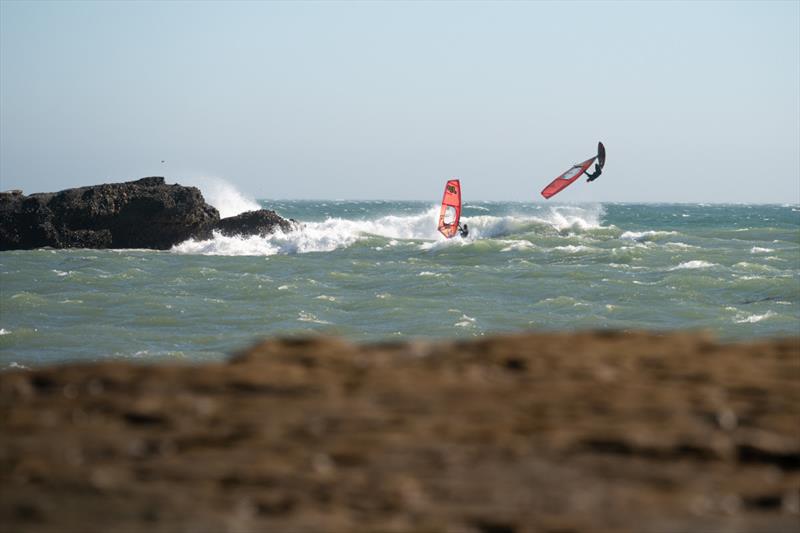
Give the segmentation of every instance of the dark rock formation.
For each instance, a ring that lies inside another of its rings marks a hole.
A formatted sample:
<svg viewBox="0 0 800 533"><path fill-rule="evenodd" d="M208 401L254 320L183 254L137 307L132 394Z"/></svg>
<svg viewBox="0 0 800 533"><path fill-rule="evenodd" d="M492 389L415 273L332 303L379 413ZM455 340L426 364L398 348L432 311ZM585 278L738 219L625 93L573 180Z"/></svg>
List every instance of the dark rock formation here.
<svg viewBox="0 0 800 533"><path fill-rule="evenodd" d="M211 226L220 219L216 209L205 203L201 193L197 188L165 184L163 177L148 177L136 181L68 189L57 193L39 193L28 196L18 193L0 193L0 250L27 249L47 246L57 248L81 247L100 248L145 248L166 249Z"/></svg>
<svg viewBox="0 0 800 533"><path fill-rule="evenodd" d="M215 225L213 229L220 232L224 235L229 236L242 235L246 236L253 235L259 235L263 236L272 233L277 229L284 231L290 231L293 226L292 222L281 217L271 210L261 210L245 212L238 215L222 219Z"/></svg>
<svg viewBox="0 0 800 533"><path fill-rule="evenodd" d="M38 193L27 196L18 191L0 193L0 250L30 249L42 247L65 248L138 248L165 249L190 238L210 238L213 230L218 228L226 234L263 234L278 228L287 229L290 223L271 211L262 210L220 220L218 210L206 203L198 188L165 184L164 177L148 177L136 181L68 189L57 193Z"/></svg>
<svg viewBox="0 0 800 533"><path fill-rule="evenodd" d="M265 341L225 363L145 365L122 361L0 372L0 530L19 532L111 531L352 532L384 531L535 532L796 532L800 514L800 343L797 338L722 345L701 335L606 332L507 336L468 341L355 345L334 339Z"/></svg>

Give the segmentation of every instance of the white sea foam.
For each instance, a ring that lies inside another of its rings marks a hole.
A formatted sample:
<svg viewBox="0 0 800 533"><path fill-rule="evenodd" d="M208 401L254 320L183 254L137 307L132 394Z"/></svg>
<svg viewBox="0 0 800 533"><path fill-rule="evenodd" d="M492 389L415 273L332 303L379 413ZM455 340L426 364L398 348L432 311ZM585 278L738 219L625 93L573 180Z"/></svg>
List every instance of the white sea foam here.
<svg viewBox="0 0 800 533"><path fill-rule="evenodd" d="M656 237L668 235L674 235L678 233L674 231L655 231L651 230L642 232L628 231L624 232L620 237L620 239L641 242L652 240Z"/></svg>
<svg viewBox="0 0 800 533"><path fill-rule="evenodd" d="M186 358L186 353L182 351L163 350L159 351L142 350L126 356L134 358L171 358L182 359ZM125 355L117 352L116 356Z"/></svg>
<svg viewBox="0 0 800 533"><path fill-rule="evenodd" d="M474 241L476 237L472 236L467 239L459 238L448 239L442 238L437 238L437 240L431 241L427 241L419 245L419 250L432 251L446 249L452 247L459 247L466 246Z"/></svg>
<svg viewBox="0 0 800 533"><path fill-rule="evenodd" d="M576 253L590 251L595 250L594 248L582 245L567 245L563 246L557 246L552 249L557 250L564 251L570 253Z"/></svg>
<svg viewBox="0 0 800 533"><path fill-rule="evenodd" d="M718 265L713 263L701 260L692 260L694 261L683 262L676 266L669 269L670 270L695 269L700 269L713 267Z"/></svg>
<svg viewBox="0 0 800 533"><path fill-rule="evenodd" d="M563 230L572 228L584 230L589 229L596 229L601 227L601 219L605 212L603 208L600 204L585 206L554 206L550 207L549 212L540 217L534 217L535 220L553 227L558 230Z"/></svg>
<svg viewBox="0 0 800 533"><path fill-rule="evenodd" d="M213 239L199 240L190 239L172 247L172 251L181 254L206 255L246 256L274 255L280 252L280 248L268 240L257 236L244 238L236 236L226 236L214 231Z"/></svg>
<svg viewBox="0 0 800 533"><path fill-rule="evenodd" d="M215 207L219 212L221 218L233 216L249 211L261 209L261 206L253 199L247 197L242 193L236 189L234 185L220 178L208 177L197 177L184 180L188 184L194 185L201 189L203 196L207 203Z"/></svg>
<svg viewBox="0 0 800 533"><path fill-rule="evenodd" d="M775 271L776 269L770 266L757 263L739 262L734 265L734 267L741 269L752 271L766 272L771 271Z"/></svg>
<svg viewBox="0 0 800 533"><path fill-rule="evenodd" d="M680 249L695 249L699 248L699 246L691 245L686 243L680 242L668 242L663 245L666 247Z"/></svg>
<svg viewBox="0 0 800 533"><path fill-rule="evenodd" d="M589 206L550 206L545 212L534 215L520 215L494 216L486 215L467 217L462 217L461 221L468 224L470 230L468 239L455 239L448 242L462 244L466 242L487 238L495 238L536 229L537 226L547 226L561 232L568 230L585 230L602 228L600 220L604 212L601 204ZM438 208L433 208L434 218L438 217ZM427 247L437 248L443 245L439 244Z"/></svg>
<svg viewBox="0 0 800 533"><path fill-rule="evenodd" d="M293 229L287 232L279 231L265 237L258 236L244 237L239 236L229 237L216 233L212 239L202 241L188 240L173 247L172 252L187 254L220 255L267 255L332 251L341 248L345 248L370 235L375 235L392 239L444 239L436 229L439 208L432 208L420 214L406 217L388 216L372 220L353 220L338 218L329 218L321 222L310 222L297 224Z"/></svg>
<svg viewBox="0 0 800 533"><path fill-rule="evenodd" d="M761 315L754 314L741 318L741 316L733 320L737 323L756 323L774 316L778 315L772 311L768 311Z"/></svg>
<svg viewBox="0 0 800 533"><path fill-rule="evenodd" d="M636 242L632 245L628 246L620 246L622 247L612 249L612 254L617 255L624 254L629 251L635 250L639 251L643 249L648 249L658 245L654 243L648 242Z"/></svg>
<svg viewBox="0 0 800 533"><path fill-rule="evenodd" d="M593 207L553 207L543 216L483 216L462 217L461 221L469 226L469 236L465 238L446 239L436 230L440 207L434 206L418 214L402 216L391 215L369 220L330 218L320 222L299 223L288 232L278 231L265 237L258 236L244 237L239 236L229 237L217 233L209 240L189 240L174 246L171 251L180 254L262 256L315 252L326 252L349 247L360 240L373 236L391 239L387 245L374 248L382 248L399 245L406 241L425 241L418 245L421 250L436 250L451 247L467 246L478 240L506 235L527 230L538 225L547 225L557 230L592 228L600 227L602 205Z"/></svg>
<svg viewBox="0 0 800 533"><path fill-rule="evenodd" d="M330 322L323 320L318 319L315 315L301 310L298 314L298 321L305 322L315 323L320 324L331 324Z"/></svg>
<svg viewBox="0 0 800 533"><path fill-rule="evenodd" d="M751 250L752 255L753 254L760 253L767 253L775 251L773 250L775 249L758 247L754 246Z"/></svg>
<svg viewBox="0 0 800 533"><path fill-rule="evenodd" d="M474 327L476 320L474 317L470 317L465 314L462 314L460 321L455 323L454 326L459 327Z"/></svg>
<svg viewBox="0 0 800 533"><path fill-rule="evenodd" d="M11 334L11 331L7 330L3 328L0 328L0 336L5 335Z"/></svg>
<svg viewBox="0 0 800 533"><path fill-rule="evenodd" d="M7 369L14 369L29 370L29 367L26 366L13 361L8 365Z"/></svg>
<svg viewBox="0 0 800 533"><path fill-rule="evenodd" d="M508 245L503 248L499 251L504 252L515 251L533 248L537 247L529 241L525 240L503 240L499 242Z"/></svg>

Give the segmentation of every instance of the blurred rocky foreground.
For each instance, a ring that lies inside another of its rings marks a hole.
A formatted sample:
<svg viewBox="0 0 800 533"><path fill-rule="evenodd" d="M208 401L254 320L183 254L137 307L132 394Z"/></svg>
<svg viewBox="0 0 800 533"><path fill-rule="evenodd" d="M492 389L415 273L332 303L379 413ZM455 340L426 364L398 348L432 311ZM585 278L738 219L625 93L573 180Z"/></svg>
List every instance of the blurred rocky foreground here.
<svg viewBox="0 0 800 533"><path fill-rule="evenodd" d="M800 524L800 338L722 345L700 334L584 333L504 336L471 341L353 345L336 339L268 340L220 364L144 366L120 361L0 373L0 528L4 531L248 532L455 531L488 533L625 531L646 532L712 531L797 532Z"/></svg>

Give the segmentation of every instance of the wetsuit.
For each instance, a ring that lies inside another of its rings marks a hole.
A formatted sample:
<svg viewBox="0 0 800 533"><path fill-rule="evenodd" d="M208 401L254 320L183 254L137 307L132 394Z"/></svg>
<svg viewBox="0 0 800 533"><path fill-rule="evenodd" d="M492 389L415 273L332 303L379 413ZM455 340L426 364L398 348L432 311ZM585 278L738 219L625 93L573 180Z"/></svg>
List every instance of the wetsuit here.
<svg viewBox="0 0 800 533"><path fill-rule="evenodd" d="M598 178L601 175L602 171L600 165L596 163L595 166L595 170L594 174L587 172L586 174L588 177L587 182L591 182Z"/></svg>
<svg viewBox="0 0 800 533"><path fill-rule="evenodd" d="M464 238L468 236L469 232L467 225L468 224L464 224L462 227L459 223L459 232L461 237Z"/></svg>

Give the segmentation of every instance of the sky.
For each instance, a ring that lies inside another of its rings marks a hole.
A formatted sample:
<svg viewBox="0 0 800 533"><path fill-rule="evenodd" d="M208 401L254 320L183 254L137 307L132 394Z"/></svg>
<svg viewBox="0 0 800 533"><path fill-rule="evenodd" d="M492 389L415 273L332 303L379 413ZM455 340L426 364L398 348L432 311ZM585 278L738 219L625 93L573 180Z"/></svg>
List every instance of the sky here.
<svg viewBox="0 0 800 533"><path fill-rule="evenodd" d="M800 203L800 1L626 2L23 2L0 0L0 190L23 189L27 194L163 174L169 183L190 183L206 177L225 180L250 197L268 199L334 199L439 200L447 178L460 177L465 200L545 201L538 192L563 170L593 155L600 139L608 152L603 176L593 183L577 182L557 197L562 202L693 202Z"/></svg>

